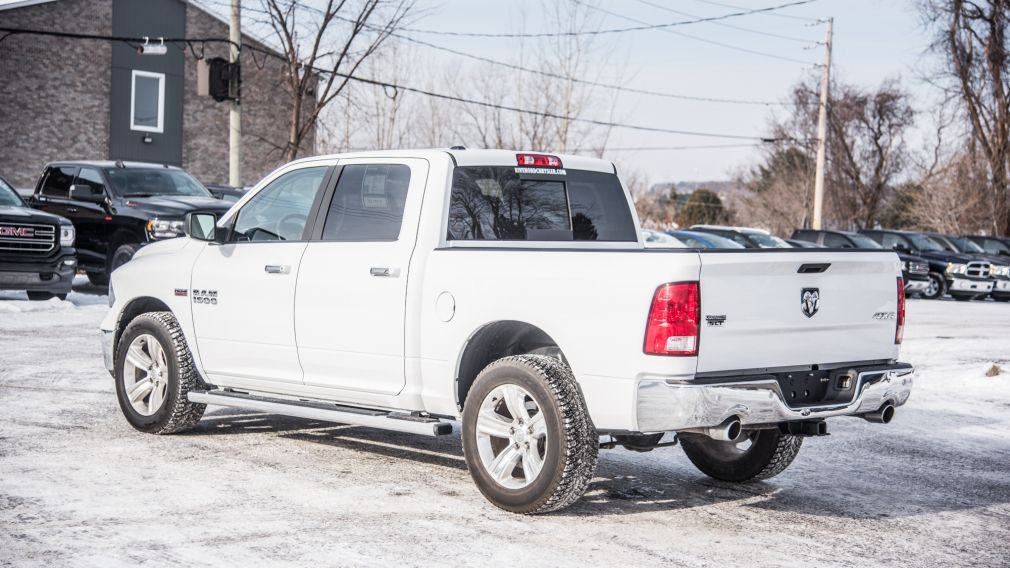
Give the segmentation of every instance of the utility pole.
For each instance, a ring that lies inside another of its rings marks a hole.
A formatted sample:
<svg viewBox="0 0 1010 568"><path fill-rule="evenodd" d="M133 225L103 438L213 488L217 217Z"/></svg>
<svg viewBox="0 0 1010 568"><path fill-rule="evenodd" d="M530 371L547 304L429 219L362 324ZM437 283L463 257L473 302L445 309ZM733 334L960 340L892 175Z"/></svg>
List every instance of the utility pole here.
<svg viewBox="0 0 1010 568"><path fill-rule="evenodd" d="M241 161L242 157L241 132L240 81L235 79L241 76L239 71L232 75L232 98L229 102L230 106L229 119L229 185L236 187L241 187ZM229 36L230 44L230 61L233 65L233 69L239 69L239 65L241 42L241 0L231 0Z"/></svg>
<svg viewBox="0 0 1010 568"><path fill-rule="evenodd" d="M827 111L829 96L831 59L832 51L833 18L828 18L825 45L825 57L822 72L818 120L818 130L814 198L814 206L812 222L812 228L819 231L822 227L822 217L824 194L824 185L827 133Z"/></svg>

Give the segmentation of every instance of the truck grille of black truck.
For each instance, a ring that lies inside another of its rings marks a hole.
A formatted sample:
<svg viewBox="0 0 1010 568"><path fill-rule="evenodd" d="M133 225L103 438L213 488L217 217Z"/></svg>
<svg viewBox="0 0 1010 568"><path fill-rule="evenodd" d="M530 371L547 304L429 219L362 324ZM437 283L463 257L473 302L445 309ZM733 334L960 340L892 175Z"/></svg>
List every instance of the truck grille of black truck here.
<svg viewBox="0 0 1010 568"><path fill-rule="evenodd" d="M57 235L56 227L52 225L2 222L0 226L0 254L22 256L45 256L55 248Z"/></svg>
<svg viewBox="0 0 1010 568"><path fill-rule="evenodd" d="M928 264L923 262L909 262L909 272L913 274L928 274L929 271Z"/></svg>
<svg viewBox="0 0 1010 568"><path fill-rule="evenodd" d="M968 262L966 276L978 278L986 278L990 276L990 263L984 262Z"/></svg>

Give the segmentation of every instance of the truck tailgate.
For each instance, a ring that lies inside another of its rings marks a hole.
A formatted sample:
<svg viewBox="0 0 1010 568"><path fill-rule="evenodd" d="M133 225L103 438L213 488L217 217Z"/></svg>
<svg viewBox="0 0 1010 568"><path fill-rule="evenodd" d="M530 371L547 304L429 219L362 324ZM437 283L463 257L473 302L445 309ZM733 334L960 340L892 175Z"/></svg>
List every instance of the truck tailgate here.
<svg viewBox="0 0 1010 568"><path fill-rule="evenodd" d="M697 373L745 370L894 359L898 351L895 339L898 290L896 279L901 275L898 258L893 252L808 252L792 251L742 252L702 252L700 280L701 318Z"/></svg>

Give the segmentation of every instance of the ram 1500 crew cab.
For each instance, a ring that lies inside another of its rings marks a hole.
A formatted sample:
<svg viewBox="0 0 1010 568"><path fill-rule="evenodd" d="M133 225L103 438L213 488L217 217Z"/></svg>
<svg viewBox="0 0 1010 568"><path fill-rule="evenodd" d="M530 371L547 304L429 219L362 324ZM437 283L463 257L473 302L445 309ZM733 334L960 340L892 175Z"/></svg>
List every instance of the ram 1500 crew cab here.
<svg viewBox="0 0 1010 568"><path fill-rule="evenodd" d="M912 366L897 361L905 321L900 264L893 251L825 251L813 249L719 250L644 247L631 200L610 162L576 156L477 150L362 152L304 159L277 169L217 220L210 214L190 213L184 227L187 237L152 243L112 274L111 309L101 325L106 365L114 377L120 406L131 426L161 435L195 428L208 403L429 435L449 435L457 422L468 467L480 491L497 506L524 514L558 509L578 500L594 474L599 449L619 445L642 451L677 441L700 471L719 479L738 482L775 476L793 460L804 437L826 434L825 419L847 415L886 423L911 394Z"/></svg>

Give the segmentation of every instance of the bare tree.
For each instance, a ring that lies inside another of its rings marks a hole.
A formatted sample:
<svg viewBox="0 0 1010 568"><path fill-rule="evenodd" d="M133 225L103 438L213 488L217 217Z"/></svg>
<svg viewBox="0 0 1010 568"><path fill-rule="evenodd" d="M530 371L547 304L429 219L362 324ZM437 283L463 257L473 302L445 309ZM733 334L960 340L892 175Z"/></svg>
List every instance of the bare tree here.
<svg viewBox="0 0 1010 568"><path fill-rule="evenodd" d="M923 0L922 7L925 20L937 34L932 48L944 56L944 65L940 74L940 84L951 93L955 93L962 106L974 143L988 165L989 180L983 189L991 205L990 231L1010 235L1010 206L1008 202L1008 185L1010 181L1010 58L1008 54L1008 33L1010 29L1010 0Z"/></svg>
<svg viewBox="0 0 1010 568"><path fill-rule="evenodd" d="M413 0L327 0L322 8L316 8L291 0L261 0L272 30L282 50L287 68L286 78L291 95L288 139L284 154L286 160L293 160L302 149L303 142L315 128L321 112L343 93L358 70L401 25L413 7Z"/></svg>

